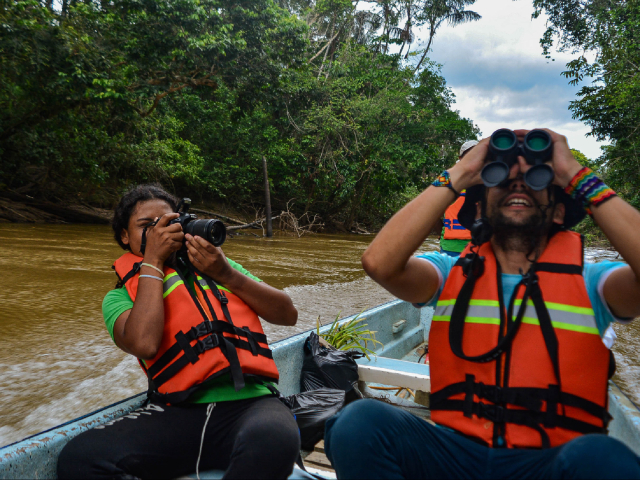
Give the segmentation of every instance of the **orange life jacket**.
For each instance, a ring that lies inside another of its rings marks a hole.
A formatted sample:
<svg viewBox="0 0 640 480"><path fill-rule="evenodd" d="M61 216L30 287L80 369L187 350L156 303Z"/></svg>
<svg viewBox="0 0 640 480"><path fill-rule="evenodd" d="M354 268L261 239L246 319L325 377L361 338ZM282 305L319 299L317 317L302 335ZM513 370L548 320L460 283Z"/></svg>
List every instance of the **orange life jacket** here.
<svg viewBox="0 0 640 480"><path fill-rule="evenodd" d="M452 204L446 209L443 222L444 228L444 240L454 239L469 240L471 239L471 232L461 225L458 220L458 214L464 203L465 199L465 192L463 191L453 204Z"/></svg>
<svg viewBox="0 0 640 480"><path fill-rule="evenodd" d="M164 266L163 291L165 324L159 351L153 359L139 363L149 379L149 395L162 402L174 404L185 400L205 381L230 372L237 391L244 386L244 376L249 375L261 379L278 382L278 372L258 316L244 301L209 278L195 274L194 291L187 287L187 281L179 271ZM113 267L135 303L142 258L127 252L115 262Z"/></svg>
<svg viewBox="0 0 640 480"><path fill-rule="evenodd" d="M484 257L484 270L472 262L473 254L469 245L451 270L437 305L429 337L431 375L431 408L433 421L492 447L525 448L556 447L584 433L605 433L610 416L607 412L607 386L610 375L611 354L601 340L582 274L583 264L582 239L577 233L565 231L554 234L542 255L516 288L508 306L503 305L500 268L489 241L478 248L478 255Z"/></svg>

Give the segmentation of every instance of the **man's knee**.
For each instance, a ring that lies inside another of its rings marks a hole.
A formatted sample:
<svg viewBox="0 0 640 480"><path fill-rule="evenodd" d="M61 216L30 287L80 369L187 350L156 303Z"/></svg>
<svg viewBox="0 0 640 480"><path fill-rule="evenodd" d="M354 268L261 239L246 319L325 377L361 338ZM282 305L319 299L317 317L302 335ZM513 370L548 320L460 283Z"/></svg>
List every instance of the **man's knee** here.
<svg viewBox="0 0 640 480"><path fill-rule="evenodd" d="M562 469L561 477L586 478L640 478L640 464L639 459L629 448L619 441L609 436L597 434L598 435L584 435L569 442L562 447L558 456L558 467Z"/></svg>
<svg viewBox="0 0 640 480"><path fill-rule="evenodd" d="M376 400L366 399L351 403L336 415L328 420L325 427L325 450L330 451L346 451L355 448L362 448L376 439L388 429L388 419L394 414L394 408ZM353 441L356 435L359 441ZM367 443L361 440L368 439Z"/></svg>

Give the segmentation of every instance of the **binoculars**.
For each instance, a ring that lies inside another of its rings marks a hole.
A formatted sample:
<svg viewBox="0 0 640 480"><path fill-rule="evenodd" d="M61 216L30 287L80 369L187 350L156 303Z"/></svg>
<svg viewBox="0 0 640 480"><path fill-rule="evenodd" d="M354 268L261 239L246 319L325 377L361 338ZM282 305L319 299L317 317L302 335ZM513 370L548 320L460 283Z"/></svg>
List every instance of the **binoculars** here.
<svg viewBox="0 0 640 480"><path fill-rule="evenodd" d="M490 187L498 186L508 182L510 168L516 163L518 156L523 156L531 167L524 175L524 182L533 190L538 191L547 188L554 178L554 172L551 166L544 163L552 158L553 148L551 137L546 131L537 129L530 131L525 137L523 142L519 142L515 133L508 129L499 129L490 136L489 150L490 162L485 165L481 172L481 177L485 186Z"/></svg>

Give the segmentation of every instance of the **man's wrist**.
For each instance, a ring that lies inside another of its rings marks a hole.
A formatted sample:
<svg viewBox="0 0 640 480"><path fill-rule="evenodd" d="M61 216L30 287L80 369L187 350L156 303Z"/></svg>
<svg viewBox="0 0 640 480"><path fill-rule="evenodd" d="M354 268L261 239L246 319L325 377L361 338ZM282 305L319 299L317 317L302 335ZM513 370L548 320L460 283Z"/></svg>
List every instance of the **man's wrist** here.
<svg viewBox="0 0 640 480"><path fill-rule="evenodd" d="M558 179L561 188L567 188L571 182L575 177L583 168L577 161L574 165L563 174L559 174L556 172Z"/></svg>
<svg viewBox="0 0 640 480"><path fill-rule="evenodd" d="M467 189L470 185L469 178L472 176L467 173L465 169L458 164L448 169L452 184L453 184L457 192L460 192Z"/></svg>
<svg viewBox="0 0 640 480"><path fill-rule="evenodd" d="M443 187L447 188L454 194L457 199L460 193L453 185L449 172L446 170L440 174L432 184L432 186L437 187Z"/></svg>

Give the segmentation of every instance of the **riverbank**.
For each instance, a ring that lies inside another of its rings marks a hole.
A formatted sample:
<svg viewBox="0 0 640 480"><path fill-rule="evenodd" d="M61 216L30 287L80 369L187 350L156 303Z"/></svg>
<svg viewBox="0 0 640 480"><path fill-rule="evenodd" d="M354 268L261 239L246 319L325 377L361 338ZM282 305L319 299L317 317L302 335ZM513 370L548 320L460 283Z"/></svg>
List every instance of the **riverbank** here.
<svg viewBox="0 0 640 480"><path fill-rule="evenodd" d="M83 203L64 202L55 203L12 192L0 192L0 223L63 224L110 224L113 217L113 210L97 207ZM266 221L263 210L250 206L231 206L222 203L206 202L192 203L191 211L201 218L214 218L222 220L231 230L266 229ZM284 233L300 236L309 233L343 233L370 234L367 230L356 223L351 232L347 231L342 225L333 222L326 225L317 215L309 214L297 215L288 210L272 212L274 230L280 230Z"/></svg>
<svg viewBox="0 0 640 480"><path fill-rule="evenodd" d="M113 216L113 210L95 207L85 204L59 204L35 199L29 196L3 192L0 198L0 223L26 223L47 224L74 223L91 224L109 224ZM201 218L219 218L229 226L249 224L260 220L260 214L257 210L251 213L222 204L207 203L193 204L194 212ZM609 250L614 250L612 245L592 219L588 217L575 229L584 236L587 247ZM369 230L356 224L356 230L349 232L332 223L327 225L319 222L315 227L310 229L314 234L319 232L332 234L336 233L375 234L377 230ZM283 232L293 232L292 224L299 224L304 230L305 226L296 219L290 218L288 223L281 225L279 219L274 220L274 229L283 228ZM441 226L436 226L431 233L435 235L439 233ZM261 229L260 222L251 229ZM288 217L293 217L291 213L287 212ZM274 212L274 216L282 215ZM266 229L266 221L262 224Z"/></svg>
<svg viewBox="0 0 640 480"><path fill-rule="evenodd" d="M82 203L55 203L36 199L32 197L11 192L3 192L0 196L0 223L73 224L110 224L113 217L113 209L101 208ZM212 217L219 218L231 225L236 224L240 225L255 222L257 217L235 209L230 209L222 205L202 204L194 204L193 207L200 218L207 218Z"/></svg>

